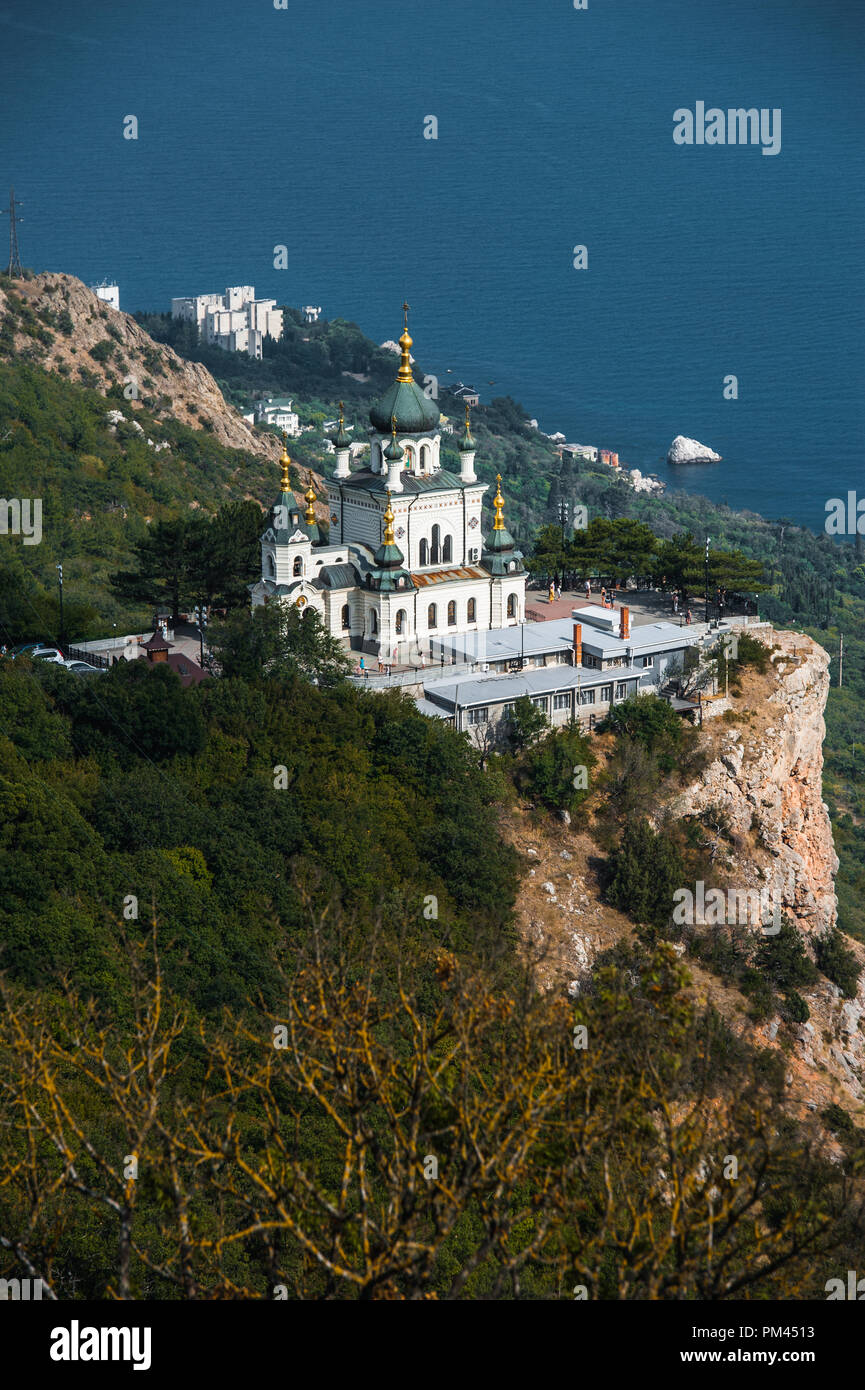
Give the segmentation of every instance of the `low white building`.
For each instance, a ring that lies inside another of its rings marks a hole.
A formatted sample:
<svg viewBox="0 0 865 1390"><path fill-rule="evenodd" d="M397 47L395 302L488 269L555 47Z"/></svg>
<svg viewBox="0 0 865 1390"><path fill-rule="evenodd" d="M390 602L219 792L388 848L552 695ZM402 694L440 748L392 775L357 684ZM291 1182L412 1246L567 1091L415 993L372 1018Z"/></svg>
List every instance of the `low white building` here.
<svg viewBox="0 0 865 1390"><path fill-rule="evenodd" d="M301 432L298 414L292 409L293 403L292 398L282 397L275 397L256 402L253 409L253 419L256 424L276 428L290 437L298 437Z"/></svg>
<svg viewBox="0 0 865 1390"><path fill-rule="evenodd" d="M100 300L106 303L114 309L119 311L119 286L116 284L109 284L104 282L97 285L91 286L91 288Z"/></svg>

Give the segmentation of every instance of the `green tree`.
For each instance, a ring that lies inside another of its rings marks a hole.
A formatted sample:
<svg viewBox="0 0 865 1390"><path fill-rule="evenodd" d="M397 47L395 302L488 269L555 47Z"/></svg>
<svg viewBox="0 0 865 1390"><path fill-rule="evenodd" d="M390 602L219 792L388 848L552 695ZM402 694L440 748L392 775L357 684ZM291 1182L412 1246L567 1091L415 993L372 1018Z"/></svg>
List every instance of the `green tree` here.
<svg viewBox="0 0 865 1390"><path fill-rule="evenodd" d="M547 718L543 710L534 704L526 694L515 700L508 722L508 739L513 749L521 750L529 746L540 734L547 725Z"/></svg>
<svg viewBox="0 0 865 1390"><path fill-rule="evenodd" d="M674 892L683 885L684 866L680 852L664 832L654 832L646 819L638 819L626 825L619 847L612 852L607 862L606 899L638 924L651 928L647 935L653 938L667 926L671 917Z"/></svg>
<svg viewBox="0 0 865 1390"><path fill-rule="evenodd" d="M230 614L225 621L215 621L209 631L210 645L224 676L252 679L266 675L282 677L298 675L325 688L336 685L350 669L350 661L337 640L328 633L316 612L310 609L303 613L294 606L272 603Z"/></svg>

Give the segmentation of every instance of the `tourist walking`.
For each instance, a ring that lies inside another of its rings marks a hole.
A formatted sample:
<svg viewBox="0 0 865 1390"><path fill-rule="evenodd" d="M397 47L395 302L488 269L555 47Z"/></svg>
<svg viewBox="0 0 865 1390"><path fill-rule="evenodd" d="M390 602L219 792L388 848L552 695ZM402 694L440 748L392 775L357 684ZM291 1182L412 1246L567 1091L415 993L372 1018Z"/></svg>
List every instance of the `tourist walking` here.
<svg viewBox="0 0 865 1390"><path fill-rule="evenodd" d="M585 594L587 601L591 596L591 589L590 582L587 578L585 585Z"/></svg>

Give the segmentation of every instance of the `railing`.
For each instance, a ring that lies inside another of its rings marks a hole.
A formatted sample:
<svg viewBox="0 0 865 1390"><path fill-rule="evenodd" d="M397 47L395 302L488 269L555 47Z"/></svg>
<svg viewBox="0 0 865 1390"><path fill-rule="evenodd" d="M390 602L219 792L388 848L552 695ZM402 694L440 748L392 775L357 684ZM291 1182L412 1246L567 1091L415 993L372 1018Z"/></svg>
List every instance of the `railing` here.
<svg viewBox="0 0 865 1390"><path fill-rule="evenodd" d="M66 654L68 658L82 661L91 666L108 669L111 663L108 658L97 653L89 650L76 647L66 647Z"/></svg>

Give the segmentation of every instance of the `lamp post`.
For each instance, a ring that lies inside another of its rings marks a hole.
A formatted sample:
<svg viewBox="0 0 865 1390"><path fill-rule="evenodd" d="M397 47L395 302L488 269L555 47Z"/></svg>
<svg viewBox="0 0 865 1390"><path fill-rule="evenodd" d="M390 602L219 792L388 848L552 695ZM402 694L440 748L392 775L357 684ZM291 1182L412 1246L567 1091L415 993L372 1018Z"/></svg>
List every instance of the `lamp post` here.
<svg viewBox="0 0 865 1390"><path fill-rule="evenodd" d="M56 567L58 573L59 589L60 619L60 644L61 650L65 649L65 635L64 618L63 595L63 575L62 562L57 562Z"/></svg>

